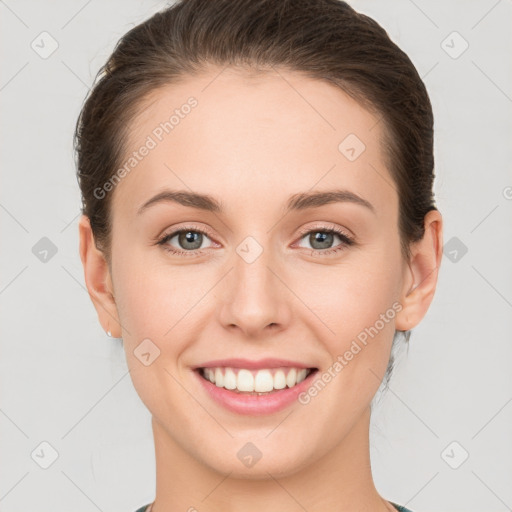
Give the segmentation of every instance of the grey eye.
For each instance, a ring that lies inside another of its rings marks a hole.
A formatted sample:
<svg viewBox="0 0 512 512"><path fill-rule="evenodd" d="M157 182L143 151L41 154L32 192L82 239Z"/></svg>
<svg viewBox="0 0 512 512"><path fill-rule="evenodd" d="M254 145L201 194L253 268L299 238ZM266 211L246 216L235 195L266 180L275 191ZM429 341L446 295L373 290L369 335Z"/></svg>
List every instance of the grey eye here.
<svg viewBox="0 0 512 512"><path fill-rule="evenodd" d="M205 236L203 233L196 231L189 230L185 230L178 233L172 237L169 241L170 243L174 238L178 238L179 248L189 250L195 250L200 249L204 240Z"/></svg>
<svg viewBox="0 0 512 512"><path fill-rule="evenodd" d="M316 231L309 234L308 240L311 245L313 249L321 250L322 249L331 248L333 243L334 235L335 234L331 233L320 231Z"/></svg>

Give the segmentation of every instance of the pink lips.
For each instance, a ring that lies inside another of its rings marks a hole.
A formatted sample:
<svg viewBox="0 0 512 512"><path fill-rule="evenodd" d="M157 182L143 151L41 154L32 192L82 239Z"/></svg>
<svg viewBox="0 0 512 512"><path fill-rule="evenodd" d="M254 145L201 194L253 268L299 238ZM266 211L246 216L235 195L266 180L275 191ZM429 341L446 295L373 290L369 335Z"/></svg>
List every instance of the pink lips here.
<svg viewBox="0 0 512 512"><path fill-rule="evenodd" d="M215 367L229 367L236 368L257 369L285 367L310 368L312 366L298 362L281 359L269 358L263 359L256 361L238 358L228 359L210 361L193 367L193 369Z"/></svg>
<svg viewBox="0 0 512 512"><path fill-rule="evenodd" d="M284 409L296 401L299 394L307 389L311 384L312 380L317 372L313 372L301 382L293 387L273 391L264 395L253 395L241 393L219 387L204 378L201 373L200 368L222 367L241 368L258 370L284 367L305 368L313 368L303 363L281 359L268 358L255 361L244 359L228 359L211 361L203 363L194 367L194 372L209 397L218 404L229 411L245 415L261 415L274 413Z"/></svg>

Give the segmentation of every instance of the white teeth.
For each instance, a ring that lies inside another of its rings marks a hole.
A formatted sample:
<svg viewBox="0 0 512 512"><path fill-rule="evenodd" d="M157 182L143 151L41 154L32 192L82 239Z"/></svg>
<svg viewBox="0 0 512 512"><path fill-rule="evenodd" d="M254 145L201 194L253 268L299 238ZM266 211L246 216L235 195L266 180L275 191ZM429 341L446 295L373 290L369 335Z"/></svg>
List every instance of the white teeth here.
<svg viewBox="0 0 512 512"><path fill-rule="evenodd" d="M220 387L223 387L224 383L224 377L221 369L220 368L216 368L215 373L215 384Z"/></svg>
<svg viewBox="0 0 512 512"><path fill-rule="evenodd" d="M250 392L254 391L254 378L252 374L249 370L242 369L238 371L237 382L237 390L245 392ZM217 387L218 385L216 381ZM222 385L218 386L222 387Z"/></svg>
<svg viewBox="0 0 512 512"><path fill-rule="evenodd" d="M293 367L288 373L286 377L286 383L288 387L293 387L296 383L297 372Z"/></svg>
<svg viewBox="0 0 512 512"><path fill-rule="evenodd" d="M241 392L254 393L265 393L286 388L290 388L302 382L309 375L309 370L304 368L285 368L274 370L270 369L254 370L218 367L216 368L204 368L203 373L204 377L218 387L224 388Z"/></svg>
<svg viewBox="0 0 512 512"><path fill-rule="evenodd" d="M254 385L254 390L257 392L268 392L273 390L274 386L274 380L270 371L268 370L259 370L256 375Z"/></svg>
<svg viewBox="0 0 512 512"><path fill-rule="evenodd" d="M307 374L307 369L302 369L297 372L297 381L296 379L297 384L298 384L303 381L306 378Z"/></svg>
<svg viewBox="0 0 512 512"><path fill-rule="evenodd" d="M284 389L286 386L286 377L283 371L279 370L275 373L274 378L274 388L277 389Z"/></svg>
<svg viewBox="0 0 512 512"><path fill-rule="evenodd" d="M234 390L237 386L237 377L235 373L229 368L227 368L225 372L224 379L224 387L229 390Z"/></svg>

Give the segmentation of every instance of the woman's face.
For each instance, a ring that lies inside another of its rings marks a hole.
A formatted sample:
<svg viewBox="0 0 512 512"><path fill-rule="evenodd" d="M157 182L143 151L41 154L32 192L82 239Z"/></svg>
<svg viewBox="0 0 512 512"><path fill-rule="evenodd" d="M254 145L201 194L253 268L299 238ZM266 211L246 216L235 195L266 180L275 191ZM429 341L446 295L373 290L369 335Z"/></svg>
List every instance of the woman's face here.
<svg viewBox="0 0 512 512"><path fill-rule="evenodd" d="M159 90L131 126L125 175L113 191L112 285L128 363L135 388L153 416L156 442L187 454L210 469L244 477L291 474L331 453L350 455L345 440L367 438L369 406L387 366L401 300L410 285L406 263L401 257L398 227L398 196L381 148L383 123L336 87L289 72L256 75L217 69ZM255 382L264 395L255 395L219 386L250 388ZM147 203L164 192L183 195ZM317 369L296 385L295 368L300 381L307 369Z"/></svg>

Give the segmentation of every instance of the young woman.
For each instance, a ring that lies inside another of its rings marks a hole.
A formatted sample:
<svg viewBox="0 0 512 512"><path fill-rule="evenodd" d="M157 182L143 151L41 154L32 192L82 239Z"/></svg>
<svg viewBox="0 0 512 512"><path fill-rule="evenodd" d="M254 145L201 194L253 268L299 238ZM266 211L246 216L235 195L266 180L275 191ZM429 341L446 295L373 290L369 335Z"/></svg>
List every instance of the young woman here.
<svg viewBox="0 0 512 512"><path fill-rule="evenodd" d="M372 400L383 379L390 377L392 343L421 322L434 296L442 250L442 219L433 199L433 114L427 92L412 63L376 22L337 0L185 0L171 6L129 31L119 42L83 106L75 133L83 211L80 223L80 251L86 283L102 325L109 335L122 338L134 387L152 415L157 477L155 501L137 512L303 511L376 512L408 510L381 497L373 483L369 452L369 427Z"/></svg>

